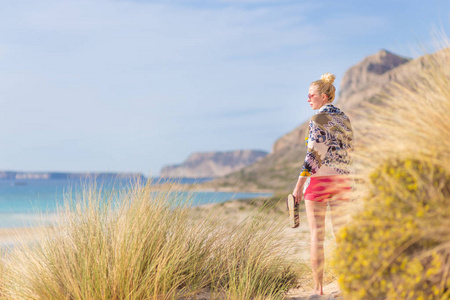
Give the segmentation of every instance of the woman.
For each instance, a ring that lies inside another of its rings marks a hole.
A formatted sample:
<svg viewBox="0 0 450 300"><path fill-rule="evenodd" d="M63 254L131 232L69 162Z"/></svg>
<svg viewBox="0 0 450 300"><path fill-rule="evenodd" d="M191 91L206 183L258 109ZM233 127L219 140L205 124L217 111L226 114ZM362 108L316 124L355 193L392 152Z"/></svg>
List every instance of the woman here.
<svg viewBox="0 0 450 300"><path fill-rule="evenodd" d="M311 263L315 285L314 294L323 295L323 270L324 256L323 245L325 233L325 215L328 204L330 206L332 218L333 230L336 234L339 224L338 208L349 199L348 194L350 187L348 176L349 154L352 148L353 134L349 118L341 111L331 104L335 98L335 88L333 84L335 78L333 74L327 73L322 75L321 79L313 82L309 88L308 101L313 110L319 110L310 120L308 133L306 138L307 154L300 175L293 193L297 205L304 198L311 239ZM304 185L309 177L309 184Z"/></svg>

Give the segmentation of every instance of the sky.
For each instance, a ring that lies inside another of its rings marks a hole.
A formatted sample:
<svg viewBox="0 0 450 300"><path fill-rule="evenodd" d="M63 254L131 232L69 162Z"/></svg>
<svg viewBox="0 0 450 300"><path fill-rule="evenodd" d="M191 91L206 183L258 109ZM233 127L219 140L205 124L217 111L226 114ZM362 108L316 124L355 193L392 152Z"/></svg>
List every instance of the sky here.
<svg viewBox="0 0 450 300"><path fill-rule="evenodd" d="M0 170L26 171L97 172L140 172L148 176L157 176L164 165L180 163L193 152L225 151L243 149L270 150L276 140L310 118L313 113L307 103L308 85L326 72L335 73L338 93L340 81L346 70L366 57L383 49L411 58L439 49L435 33L450 32L450 0L411 1L389 0L368 1L256 0L88 0L0 0Z"/></svg>

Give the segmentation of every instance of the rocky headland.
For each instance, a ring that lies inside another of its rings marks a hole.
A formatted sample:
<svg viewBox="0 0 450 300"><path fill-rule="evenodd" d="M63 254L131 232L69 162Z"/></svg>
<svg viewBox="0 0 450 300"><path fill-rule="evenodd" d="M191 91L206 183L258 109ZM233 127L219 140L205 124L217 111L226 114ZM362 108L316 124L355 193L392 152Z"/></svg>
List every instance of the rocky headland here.
<svg viewBox="0 0 450 300"><path fill-rule="evenodd" d="M235 150L237 151L214 152L200 152L191 154L183 163L179 164L166 166L161 169L161 177L177 177L200 178L211 178L223 176L240 170L245 167L250 165L265 157L268 153L264 151L256 150Z"/></svg>

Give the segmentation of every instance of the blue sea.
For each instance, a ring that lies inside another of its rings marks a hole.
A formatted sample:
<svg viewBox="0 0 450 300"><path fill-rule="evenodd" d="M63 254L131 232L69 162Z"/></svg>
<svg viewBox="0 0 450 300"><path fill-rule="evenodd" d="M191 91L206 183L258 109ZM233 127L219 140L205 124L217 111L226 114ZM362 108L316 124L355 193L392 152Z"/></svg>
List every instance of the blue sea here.
<svg viewBox="0 0 450 300"><path fill-rule="evenodd" d="M37 225L37 221L47 220L50 224L57 207L63 205L64 201L64 195L70 192L74 194L78 193L87 184L92 184L92 182L84 182L80 180L62 179L49 179L45 180L33 179L31 180L0 180L0 228L25 227ZM271 195L266 193L243 193L221 192L188 192L191 197L192 205L199 205L211 203L217 203L235 199L243 199L261 197L267 197ZM126 189L130 184L130 180L116 180L104 179L95 184L104 191L107 192L113 189L116 191ZM182 178L174 180L168 179L155 180L156 182L163 183L169 181L175 181L181 183L200 183L210 179L196 179ZM180 193L180 197L188 198L188 193Z"/></svg>

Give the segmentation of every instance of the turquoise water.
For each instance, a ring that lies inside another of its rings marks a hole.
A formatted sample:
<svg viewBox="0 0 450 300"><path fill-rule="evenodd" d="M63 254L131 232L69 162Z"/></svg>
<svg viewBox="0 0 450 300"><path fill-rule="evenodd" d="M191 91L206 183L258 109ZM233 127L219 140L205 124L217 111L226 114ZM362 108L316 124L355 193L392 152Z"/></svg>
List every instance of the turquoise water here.
<svg viewBox="0 0 450 300"><path fill-rule="evenodd" d="M0 228L31 226L35 225L38 220L44 219L51 224L53 215L55 212L56 208L64 203L64 195L70 192L74 194L78 193L85 184L79 180L74 180L60 179L58 180L0 180ZM223 202L234 199L241 199L270 196L272 194L256 193L207 192L190 192L192 198L191 200L193 205L198 205ZM104 180L100 182L97 182L97 186L102 186L102 190L106 191L126 189L130 182L129 180ZM182 192L178 195L183 199L188 198L188 193ZM189 179L181 179L181 183L189 181Z"/></svg>

